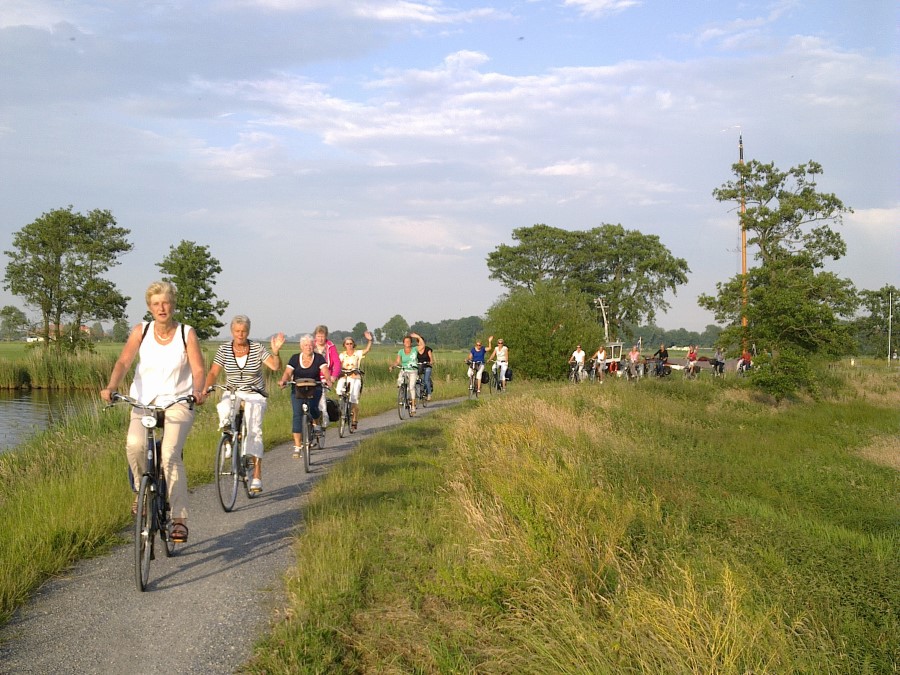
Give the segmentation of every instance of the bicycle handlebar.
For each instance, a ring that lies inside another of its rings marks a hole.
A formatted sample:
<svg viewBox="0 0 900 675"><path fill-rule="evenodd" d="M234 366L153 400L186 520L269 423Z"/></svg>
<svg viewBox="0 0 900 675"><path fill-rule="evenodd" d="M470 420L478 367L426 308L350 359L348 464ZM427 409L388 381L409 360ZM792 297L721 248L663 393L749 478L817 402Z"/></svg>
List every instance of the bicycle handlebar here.
<svg viewBox="0 0 900 675"><path fill-rule="evenodd" d="M144 404L133 398L117 392L111 394L111 403L106 406L106 408L113 407L116 403L123 402L128 404L135 408L139 408L150 411L164 411L176 404L184 402L189 403L189 407L193 409L196 399L192 394L179 397L165 405L151 404Z"/></svg>
<svg viewBox="0 0 900 675"><path fill-rule="evenodd" d="M228 392L233 394L239 391L247 391L259 394L265 397L268 397L268 393L254 386L244 385L237 386L233 385L227 385L213 384L207 388L206 393L210 393L217 389Z"/></svg>

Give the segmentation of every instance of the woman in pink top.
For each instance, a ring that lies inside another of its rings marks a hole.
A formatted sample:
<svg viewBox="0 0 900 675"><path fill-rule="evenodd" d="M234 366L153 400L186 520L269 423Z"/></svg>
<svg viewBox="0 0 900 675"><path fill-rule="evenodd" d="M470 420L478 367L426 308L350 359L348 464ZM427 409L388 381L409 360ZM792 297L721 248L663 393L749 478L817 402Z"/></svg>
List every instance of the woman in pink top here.
<svg viewBox="0 0 900 675"><path fill-rule="evenodd" d="M324 325L319 325L315 328L314 335L314 351L320 354L325 358L331 378L331 382L336 382L340 377L342 368L338 350L334 343L328 339L328 328ZM321 420L322 428L327 427L328 421L326 393L328 389L323 377L323 394L320 399L319 407L322 414Z"/></svg>

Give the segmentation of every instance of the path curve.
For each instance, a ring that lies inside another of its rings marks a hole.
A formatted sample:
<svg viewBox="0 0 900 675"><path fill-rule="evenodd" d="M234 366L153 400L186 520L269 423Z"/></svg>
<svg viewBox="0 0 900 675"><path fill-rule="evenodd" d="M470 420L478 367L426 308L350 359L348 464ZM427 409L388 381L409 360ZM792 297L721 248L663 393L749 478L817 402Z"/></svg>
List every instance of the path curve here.
<svg viewBox="0 0 900 675"><path fill-rule="evenodd" d="M290 444L279 445L266 453L263 473L265 493L249 502L242 490L233 513L222 512L213 483L190 492L190 540L171 558L159 557L151 564L149 589L142 594L135 589L131 541L98 558L80 562L57 578L46 582L0 631L0 673L114 673L118 675L166 673L231 673L250 658L254 640L267 630L273 610L283 604L283 574L294 564L293 536L302 525L302 511L313 483L349 454L360 441L381 430L400 424L396 410L360 420L360 430L340 440L335 424L328 428L325 449L313 451L311 473L304 475L300 461L290 458ZM459 401L433 401L428 408L419 407L419 417ZM136 648L149 640L154 647L148 651ZM415 418L401 424L415 424Z"/></svg>

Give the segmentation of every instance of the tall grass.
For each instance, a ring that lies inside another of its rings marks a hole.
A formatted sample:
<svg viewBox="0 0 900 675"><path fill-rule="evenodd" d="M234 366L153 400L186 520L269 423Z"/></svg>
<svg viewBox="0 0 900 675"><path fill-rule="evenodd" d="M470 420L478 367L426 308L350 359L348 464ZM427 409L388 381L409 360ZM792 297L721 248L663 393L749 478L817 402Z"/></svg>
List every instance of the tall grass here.
<svg viewBox="0 0 900 675"><path fill-rule="evenodd" d="M0 359L0 388L12 389L31 388L64 389L101 389L106 383L117 357L111 354L89 353L82 352L75 354L48 349L31 349L22 359Z"/></svg>
<svg viewBox="0 0 900 675"><path fill-rule="evenodd" d="M900 588L897 563L900 558L900 480L896 471L859 459L858 450L895 436L900 420L897 407L882 407L853 394L818 403L771 406L735 382L646 381L638 385L516 387L510 395L467 404L457 413L431 417L371 440L313 489L305 529L297 542L298 565L287 581L290 601L272 635L258 645L250 672L733 673L891 673L900 668Z"/></svg>

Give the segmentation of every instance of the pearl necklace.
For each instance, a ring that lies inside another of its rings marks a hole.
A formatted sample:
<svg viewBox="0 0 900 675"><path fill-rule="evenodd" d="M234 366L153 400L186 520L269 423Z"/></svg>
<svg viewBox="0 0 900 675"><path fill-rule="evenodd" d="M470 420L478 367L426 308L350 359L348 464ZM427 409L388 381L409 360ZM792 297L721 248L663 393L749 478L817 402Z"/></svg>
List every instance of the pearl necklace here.
<svg viewBox="0 0 900 675"><path fill-rule="evenodd" d="M154 326L154 332L156 337L160 342L165 343L169 343L173 338L175 333L173 330L172 334L167 337L160 335Z"/></svg>

